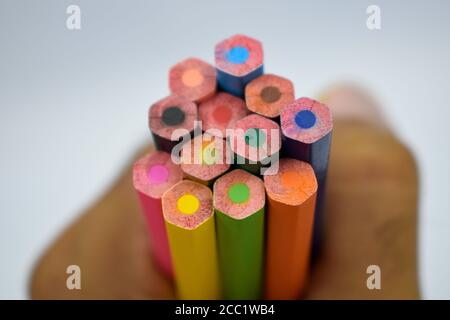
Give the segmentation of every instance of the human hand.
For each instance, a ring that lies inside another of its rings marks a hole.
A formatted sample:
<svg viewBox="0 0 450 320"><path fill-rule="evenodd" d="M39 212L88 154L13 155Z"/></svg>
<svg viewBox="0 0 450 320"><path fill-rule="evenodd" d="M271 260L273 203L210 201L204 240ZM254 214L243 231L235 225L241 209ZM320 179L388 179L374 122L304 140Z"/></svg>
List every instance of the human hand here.
<svg viewBox="0 0 450 320"><path fill-rule="evenodd" d="M418 184L415 162L410 153L387 128L372 101L359 89L347 86L341 86L331 91L323 101L331 106L334 118L334 128L326 195L324 238L321 251L312 269L306 297L313 299L397 299L419 298L417 274L417 251L416 247ZM168 299L175 298L173 284L160 273L152 261L146 228L132 184L131 166L103 197L63 232L44 254L36 266L31 279L31 297L37 299ZM81 267L81 290L67 290L65 269L73 263ZM381 290L369 290L366 285L366 270L369 265L378 265L381 269Z"/></svg>

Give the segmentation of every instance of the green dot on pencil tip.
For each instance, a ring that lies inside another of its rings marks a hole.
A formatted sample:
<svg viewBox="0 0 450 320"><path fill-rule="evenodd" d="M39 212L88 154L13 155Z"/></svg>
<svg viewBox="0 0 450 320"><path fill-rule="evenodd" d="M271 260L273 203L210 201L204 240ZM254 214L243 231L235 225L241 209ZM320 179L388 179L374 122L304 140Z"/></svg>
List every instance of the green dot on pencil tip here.
<svg viewBox="0 0 450 320"><path fill-rule="evenodd" d="M244 183L236 183L231 186L228 191L228 196L233 203L242 203L246 202L249 198L250 192L249 187Z"/></svg>
<svg viewBox="0 0 450 320"><path fill-rule="evenodd" d="M244 136L246 144L257 148L261 146L265 143L266 139L266 135L263 129L257 128L250 128L245 132L245 136Z"/></svg>

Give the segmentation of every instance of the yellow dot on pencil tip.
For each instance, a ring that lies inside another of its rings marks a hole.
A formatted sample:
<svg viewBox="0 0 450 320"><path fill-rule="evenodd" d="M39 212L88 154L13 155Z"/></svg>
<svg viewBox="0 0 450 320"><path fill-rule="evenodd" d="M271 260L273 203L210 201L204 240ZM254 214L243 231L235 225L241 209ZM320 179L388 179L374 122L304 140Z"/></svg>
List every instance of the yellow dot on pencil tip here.
<svg viewBox="0 0 450 320"><path fill-rule="evenodd" d="M198 209L200 205L199 199L195 196L191 194L186 194L182 196L177 200L177 207L180 212L184 214L189 215L194 214Z"/></svg>
<svg viewBox="0 0 450 320"><path fill-rule="evenodd" d="M202 145L202 151L201 155L202 163L207 165L211 165L216 163L216 153L215 146L213 142L204 142Z"/></svg>

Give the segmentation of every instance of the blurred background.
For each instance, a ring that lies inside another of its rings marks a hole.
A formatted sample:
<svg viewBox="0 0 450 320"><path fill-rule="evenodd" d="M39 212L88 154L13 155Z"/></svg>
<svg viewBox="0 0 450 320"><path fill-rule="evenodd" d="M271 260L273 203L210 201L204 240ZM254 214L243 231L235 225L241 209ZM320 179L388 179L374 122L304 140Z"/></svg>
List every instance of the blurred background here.
<svg viewBox="0 0 450 320"><path fill-rule="evenodd" d="M33 264L48 244L113 182L138 148L150 139L146 117L148 106L168 93L167 71L174 64L185 57L196 56L213 63L214 44L235 33L244 33L263 41L265 55L265 71L289 78L294 82L297 96L318 96L322 90L339 81L349 80L368 87L382 104L384 115L401 140L412 149L420 169L419 271L422 293L425 298L450 298L450 220L449 171L450 103L450 1L384 1L380 0L328 1L239 0L217 1L130 1L48 0L42 1L0 0L0 299L28 299L28 280ZM378 5L381 11L381 30L369 30L366 25L368 5ZM81 30L68 30L66 8L73 4L81 8Z"/></svg>

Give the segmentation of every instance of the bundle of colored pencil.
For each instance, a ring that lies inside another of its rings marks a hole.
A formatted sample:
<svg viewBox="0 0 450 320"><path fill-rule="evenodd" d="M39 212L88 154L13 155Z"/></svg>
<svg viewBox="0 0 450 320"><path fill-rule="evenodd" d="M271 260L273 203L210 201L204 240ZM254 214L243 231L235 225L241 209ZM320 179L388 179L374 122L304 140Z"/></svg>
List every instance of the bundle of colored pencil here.
<svg viewBox="0 0 450 320"><path fill-rule="evenodd" d="M179 299L300 299L307 286L312 250L319 251L323 220L323 205L332 129L332 118L328 106L307 97L296 99L292 82L278 75L263 74L263 50L260 42L244 35L235 35L217 44L215 50L215 67L197 58L187 59L174 65L169 72L170 95L151 105L148 114L149 127L158 151L153 152L138 160L134 167L134 183L147 223L154 261L169 278L173 276Z"/></svg>

